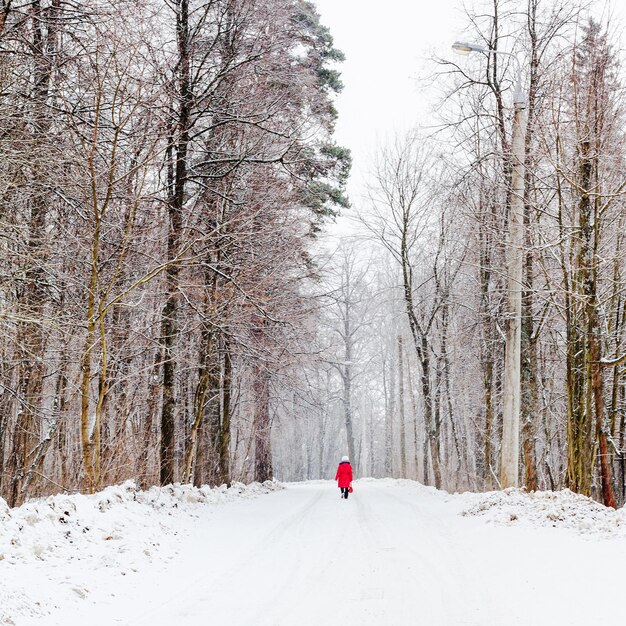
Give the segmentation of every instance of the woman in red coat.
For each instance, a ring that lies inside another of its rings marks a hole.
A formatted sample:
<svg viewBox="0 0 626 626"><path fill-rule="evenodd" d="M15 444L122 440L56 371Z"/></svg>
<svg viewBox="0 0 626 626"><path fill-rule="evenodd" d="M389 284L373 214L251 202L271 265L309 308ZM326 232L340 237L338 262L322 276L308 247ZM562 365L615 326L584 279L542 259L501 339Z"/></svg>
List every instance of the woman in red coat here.
<svg viewBox="0 0 626 626"><path fill-rule="evenodd" d="M341 491L341 498L347 499L349 494L349 488L353 478L352 469L349 460L347 456L343 456L337 470L335 480L338 480L338 485Z"/></svg>

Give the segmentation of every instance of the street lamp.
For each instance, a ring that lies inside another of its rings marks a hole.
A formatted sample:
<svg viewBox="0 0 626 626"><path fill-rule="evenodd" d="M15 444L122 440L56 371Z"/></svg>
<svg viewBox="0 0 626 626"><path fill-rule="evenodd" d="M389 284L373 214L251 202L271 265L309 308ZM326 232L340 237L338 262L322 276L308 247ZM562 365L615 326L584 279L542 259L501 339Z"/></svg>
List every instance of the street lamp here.
<svg viewBox="0 0 626 626"><path fill-rule="evenodd" d="M467 55L473 52L481 52L486 55L504 54L513 58L516 65L516 79L513 96L514 112L511 145L511 194L507 246L507 294L505 362L503 397L504 401L503 414L502 454L500 478L501 488L517 487L519 478L519 445L521 390L521 334L523 258L524 232L523 228L525 169L525 154L523 118L527 102L525 94L522 90L521 66L517 57L511 53L488 49L476 44L456 41L451 48L459 54Z"/></svg>
<svg viewBox="0 0 626 626"><path fill-rule="evenodd" d="M461 42L457 41L451 46L456 53L464 56L469 54L472 52L485 52L485 48L476 44L472 44L467 42Z"/></svg>

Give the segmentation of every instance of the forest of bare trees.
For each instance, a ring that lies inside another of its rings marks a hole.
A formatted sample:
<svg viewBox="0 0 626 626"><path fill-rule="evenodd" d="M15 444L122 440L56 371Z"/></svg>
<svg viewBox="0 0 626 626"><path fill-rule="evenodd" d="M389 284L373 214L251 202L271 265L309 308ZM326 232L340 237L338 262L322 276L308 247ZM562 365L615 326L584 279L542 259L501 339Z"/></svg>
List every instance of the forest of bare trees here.
<svg viewBox="0 0 626 626"><path fill-rule="evenodd" d="M515 76L512 56L489 53L432 60L439 95L437 124L399 136L382 147L371 164L367 197L346 199L343 191L350 169L350 152L333 141L341 55L310 1L298 0L1 0L0 17L0 495L14 506L29 497L60 491L91 491L131 477L144 487L178 481L217 485L236 481L332 478L337 459L348 453L359 476L406 477L449 490L486 490L500 487L507 315L507 234L513 197L512 104ZM593 19L586 6L560 0L476 0L466 6L464 39L519 58L525 95L521 347L520 482L527 490L568 488L616 507L626 501L625 106L619 41L610 21ZM353 235L327 246L315 241L339 210L353 217Z"/></svg>
<svg viewBox="0 0 626 626"><path fill-rule="evenodd" d="M129 477L144 485L181 481L211 483L272 478L271 427L274 387L288 388L293 371L306 353L313 308L305 296L316 271L307 248L323 222L346 202L341 191L349 169L349 153L332 142L335 112L330 95L342 87L331 63L342 59L310 2L288 0L140 0L136 1L2 0L0 22L0 494L12 505L34 495L64 490L92 491Z"/></svg>
<svg viewBox="0 0 626 626"><path fill-rule="evenodd" d="M507 337L507 230L511 211L513 163L512 136L516 59L520 61L525 99L524 122L523 265L521 330L520 484L529 490L569 488L615 507L626 500L625 270L624 229L626 178L624 163L624 71L620 59L618 34L609 20L595 20L587 5L549 0L478 0L466 6L464 39L487 50L464 58L452 56L433 60L440 91L437 126L411 132L383 145L371 167L369 197L355 204L360 234L342 243L350 249L334 255L338 276L331 285L335 295L360 323L353 326L352 344L362 346L359 358L346 356L345 316L325 315L335 337L322 330L320 339L335 350L335 359L349 361L352 380L351 418L342 432L363 474L413 478L442 488L482 490L500 487L504 394L504 356ZM335 387L311 394L321 417L333 402L337 425L343 421L346 368L336 376L326 367ZM338 434L323 439L324 423L313 408L306 414L323 449L312 454L324 460L325 448ZM313 463L312 477L329 475L329 465ZM333 447L335 457L346 443Z"/></svg>

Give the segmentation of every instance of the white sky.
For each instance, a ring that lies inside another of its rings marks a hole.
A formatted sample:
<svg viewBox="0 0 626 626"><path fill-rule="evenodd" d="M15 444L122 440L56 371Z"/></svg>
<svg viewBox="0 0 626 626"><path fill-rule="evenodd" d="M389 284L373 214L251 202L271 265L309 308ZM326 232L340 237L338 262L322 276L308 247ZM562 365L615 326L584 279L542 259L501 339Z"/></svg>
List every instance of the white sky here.
<svg viewBox="0 0 626 626"><path fill-rule="evenodd" d="M428 126L431 122L430 112L435 100L435 91L427 78L435 66L428 62L433 55L445 58L454 58L450 45L457 39L462 39L463 17L463 0L314 0L325 26L329 27L337 48L344 52L347 60L339 67L345 88L336 101L339 114L336 130L336 139L339 144L351 149L354 162L348 193L353 204L358 206L364 193L365 180L376 146L389 136L416 126ZM615 0L611 3L616 17L623 23L626 7L624 0ZM345 231L347 227L345 221L340 219L336 230ZM602 13L605 2L599 0L598 12ZM526 0L519 0L521 9L526 7Z"/></svg>
<svg viewBox="0 0 626 626"><path fill-rule="evenodd" d="M382 143L387 136L427 123L431 105L427 86L418 81L433 70L427 62L432 52L447 56L452 53L450 45L456 39L460 0L315 0L323 23L330 28L336 47L344 52L346 60L340 67L344 89L337 99L339 115L336 130L336 139L338 143L351 149L354 161L353 172L348 190L352 201L356 204L363 192L364 179L377 143Z"/></svg>

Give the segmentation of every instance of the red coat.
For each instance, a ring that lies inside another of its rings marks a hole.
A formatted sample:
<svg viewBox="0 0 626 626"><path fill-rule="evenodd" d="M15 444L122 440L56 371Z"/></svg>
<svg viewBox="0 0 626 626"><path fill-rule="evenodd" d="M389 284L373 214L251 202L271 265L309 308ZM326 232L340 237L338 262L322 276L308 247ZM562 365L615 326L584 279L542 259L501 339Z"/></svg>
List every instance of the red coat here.
<svg viewBox="0 0 626 626"><path fill-rule="evenodd" d="M338 482L338 488L345 488L349 487L352 481L353 477L352 468L349 462L344 461L339 464L335 478Z"/></svg>

